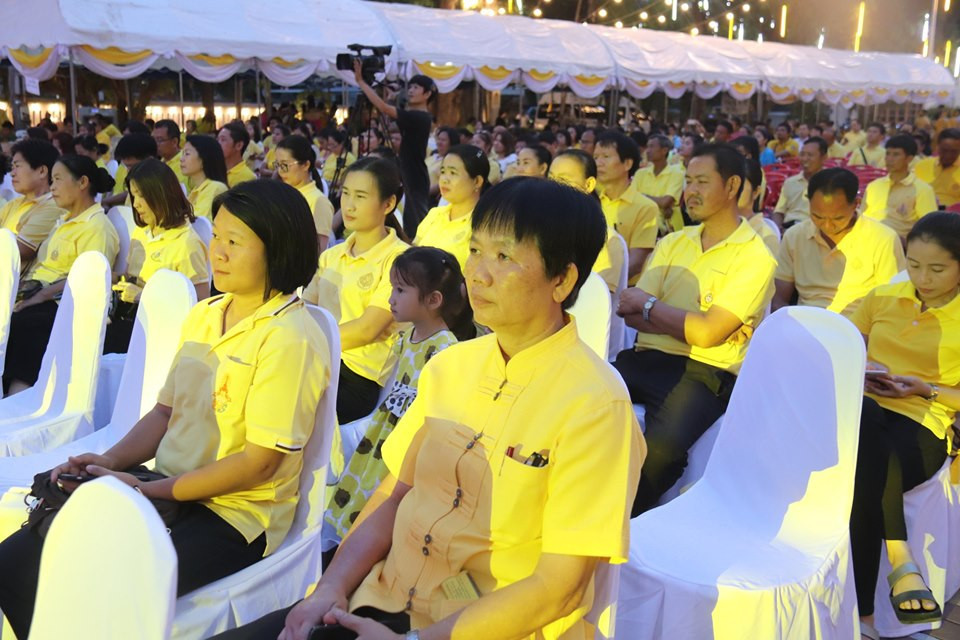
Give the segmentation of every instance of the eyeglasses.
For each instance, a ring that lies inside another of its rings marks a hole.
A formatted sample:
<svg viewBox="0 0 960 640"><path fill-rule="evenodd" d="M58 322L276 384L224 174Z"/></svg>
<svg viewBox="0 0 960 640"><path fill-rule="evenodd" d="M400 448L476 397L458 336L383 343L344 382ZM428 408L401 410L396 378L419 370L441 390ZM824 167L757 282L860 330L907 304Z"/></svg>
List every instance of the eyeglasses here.
<svg viewBox="0 0 960 640"><path fill-rule="evenodd" d="M297 162L277 162L276 164L278 171L285 173L289 171L294 167L305 163Z"/></svg>

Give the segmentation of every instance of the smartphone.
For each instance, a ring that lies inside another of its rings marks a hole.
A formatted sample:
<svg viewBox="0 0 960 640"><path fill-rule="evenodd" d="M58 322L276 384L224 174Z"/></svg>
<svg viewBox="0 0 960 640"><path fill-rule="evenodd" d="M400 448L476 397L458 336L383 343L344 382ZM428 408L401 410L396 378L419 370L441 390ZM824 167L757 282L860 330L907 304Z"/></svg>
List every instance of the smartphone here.
<svg viewBox="0 0 960 640"><path fill-rule="evenodd" d="M870 377L885 377L889 375L889 372L881 370L865 370L865 376L869 378Z"/></svg>
<svg viewBox="0 0 960 640"><path fill-rule="evenodd" d="M87 482L93 480L97 478L97 476L88 476L78 475L66 473L62 473L58 475L58 480L77 483L82 483Z"/></svg>
<svg viewBox="0 0 960 640"><path fill-rule="evenodd" d="M331 625L324 625L314 626L309 633L307 640L355 640L358 636L355 632L339 624L333 624Z"/></svg>

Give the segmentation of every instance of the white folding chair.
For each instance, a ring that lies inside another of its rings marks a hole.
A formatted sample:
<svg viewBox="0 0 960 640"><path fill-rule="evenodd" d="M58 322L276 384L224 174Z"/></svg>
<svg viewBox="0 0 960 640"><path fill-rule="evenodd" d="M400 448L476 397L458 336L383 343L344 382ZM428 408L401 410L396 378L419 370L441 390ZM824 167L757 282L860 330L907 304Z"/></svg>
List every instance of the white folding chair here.
<svg viewBox="0 0 960 640"><path fill-rule="evenodd" d="M612 241L618 245L615 249L622 257L622 266L617 288L611 298L611 318L608 354L609 359L613 361L621 350L631 347L633 345L625 345L627 327L623 318L615 313L619 302L620 295L628 286L629 254L626 242L619 233L614 231Z"/></svg>
<svg viewBox="0 0 960 640"><path fill-rule="evenodd" d="M595 273L590 273L586 281L581 288L576 303L569 309L569 313L576 318L578 333L581 339L603 360L607 361L610 337L611 315L611 299L609 289L601 277Z"/></svg>
<svg viewBox="0 0 960 640"><path fill-rule="evenodd" d="M64 462L69 456L87 452L101 454L122 439L136 422L156 404L157 394L165 381L178 346L183 323L190 310L196 303L196 289L187 277L180 273L164 269L156 272L147 283L142 294L109 425L90 434L51 450L29 455L0 459L0 493L16 489L22 493L29 487L35 474ZM0 526L0 540L4 532Z"/></svg>
<svg viewBox="0 0 960 640"><path fill-rule="evenodd" d="M79 636L104 640L165 640L169 637L177 583L177 556L165 526L153 505L127 485L112 477L104 477L79 487L63 507L50 527L41 558L38 589L29 639L44 640Z"/></svg>
<svg viewBox="0 0 960 640"><path fill-rule="evenodd" d="M5 229L0 229L0 376L3 372L5 360L6 346L9 333L10 320L19 284L20 261L18 245L13 233Z"/></svg>
<svg viewBox="0 0 960 640"><path fill-rule="evenodd" d="M110 175L110 176L115 178L119 165L115 159L111 159L106 165L106 169Z"/></svg>
<svg viewBox="0 0 960 640"><path fill-rule="evenodd" d="M0 401L0 457L25 455L54 448L91 432L96 383L103 343L110 287L110 266L101 252L91 251L80 254L71 268L35 386Z"/></svg>
<svg viewBox="0 0 960 640"><path fill-rule="evenodd" d="M340 341L337 323L327 311L311 305L306 305L326 336L331 356L329 384L318 406L314 431L304 451L299 487L299 499L293 524L284 541L274 553L248 568L190 593L178 599L172 637L183 639L206 638L216 633L248 623L270 612L289 606L306 595L307 590L318 580L321 573L320 535L324 509L324 496L331 446L336 426L335 408L340 366Z"/></svg>
<svg viewBox="0 0 960 640"><path fill-rule="evenodd" d="M631 521L630 561L622 568L616 626L632 639L677 638L851 639L857 632L857 609L849 546L849 523L859 431L865 349L856 327L837 314L811 307L787 307L776 312L756 330L710 459L700 481L670 503L647 512Z"/></svg>
<svg viewBox="0 0 960 640"><path fill-rule="evenodd" d="M12 200L19 196L13 188L12 177L10 173L7 173L0 184L0 198L7 201Z"/></svg>
<svg viewBox="0 0 960 640"><path fill-rule="evenodd" d="M205 246L209 247L213 234L212 223L207 217L198 216L192 224L194 230L202 240Z"/></svg>
<svg viewBox="0 0 960 640"><path fill-rule="evenodd" d="M763 222L769 227L776 237L779 243L782 239L782 233L778 225L771 219L763 216Z"/></svg>
<svg viewBox="0 0 960 640"><path fill-rule="evenodd" d="M113 268L114 276L121 276L126 274L130 249L132 232L118 207L112 207L107 213L107 217L117 231L119 242L119 250Z"/></svg>
<svg viewBox="0 0 960 640"><path fill-rule="evenodd" d="M891 278L890 283L891 284L908 282L910 280L908 272L905 270L899 272Z"/></svg>

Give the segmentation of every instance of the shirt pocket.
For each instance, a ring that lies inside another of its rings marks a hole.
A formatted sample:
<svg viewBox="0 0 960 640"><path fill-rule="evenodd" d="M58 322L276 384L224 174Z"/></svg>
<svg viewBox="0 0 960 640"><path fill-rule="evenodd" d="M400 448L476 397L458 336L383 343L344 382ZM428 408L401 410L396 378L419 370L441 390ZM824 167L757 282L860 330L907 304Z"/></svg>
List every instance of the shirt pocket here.
<svg viewBox="0 0 960 640"><path fill-rule="evenodd" d="M222 423L225 419L231 421L238 420L242 417L246 399L254 376L255 368L254 363L248 363L234 356L228 355L220 359L216 372L211 401L214 413L218 421Z"/></svg>
<svg viewBox="0 0 960 640"><path fill-rule="evenodd" d="M726 279L727 274L726 270L712 268L700 278L700 286L699 307L702 312L708 311L713 305L723 284Z"/></svg>
<svg viewBox="0 0 960 640"><path fill-rule="evenodd" d="M527 542L540 537L542 532L543 516L548 483L551 467L549 463L542 467L529 466L504 455L499 470L494 469L490 510L492 542L494 548Z"/></svg>

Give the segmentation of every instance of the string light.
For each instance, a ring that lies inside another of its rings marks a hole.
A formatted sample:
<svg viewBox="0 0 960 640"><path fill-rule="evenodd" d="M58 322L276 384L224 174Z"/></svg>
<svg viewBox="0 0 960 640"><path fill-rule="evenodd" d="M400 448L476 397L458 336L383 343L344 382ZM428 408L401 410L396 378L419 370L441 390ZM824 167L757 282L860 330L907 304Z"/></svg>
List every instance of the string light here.
<svg viewBox="0 0 960 640"><path fill-rule="evenodd" d="M944 62L944 66L949 68L952 46L952 42L948 40L945 45Z"/></svg>
<svg viewBox="0 0 960 640"><path fill-rule="evenodd" d="M534 17L538 18L542 16L542 11L539 7L534 9L532 13Z"/></svg>
<svg viewBox="0 0 960 640"><path fill-rule="evenodd" d="M924 17L924 22L922 34L922 46L923 44L922 53L923 57L927 57L929 50L930 19L930 14L926 13Z"/></svg>
<svg viewBox="0 0 960 640"><path fill-rule="evenodd" d="M641 21L646 21L649 17L649 15L647 11L641 11L639 15Z"/></svg>
<svg viewBox="0 0 960 640"><path fill-rule="evenodd" d="M854 49L855 52L860 52L860 47L861 39L863 32L863 28L865 13L865 7L866 3L865 0L861 0L859 7L857 29L855 38Z"/></svg>
<svg viewBox="0 0 960 640"><path fill-rule="evenodd" d="M660 15L657 19L658 23L663 24L666 22L666 18L664 15Z"/></svg>
<svg viewBox="0 0 960 640"><path fill-rule="evenodd" d="M614 26L619 29L623 27L623 25L622 21L618 21L620 20L616 21Z"/></svg>
<svg viewBox="0 0 960 640"><path fill-rule="evenodd" d="M960 55L955 56L954 70L954 74L955 78L960 77Z"/></svg>
<svg viewBox="0 0 960 640"><path fill-rule="evenodd" d="M699 30L697 27L693 27L690 31L690 34L694 36L700 35L699 34Z"/></svg>
<svg viewBox="0 0 960 640"><path fill-rule="evenodd" d="M780 37L785 39L786 35L787 11L787 4L785 3L781 6L780 29Z"/></svg>
<svg viewBox="0 0 960 640"><path fill-rule="evenodd" d="M825 29L823 28L822 27L818 40L817 49L822 49L824 45L825 39Z"/></svg>
<svg viewBox="0 0 960 640"><path fill-rule="evenodd" d="M603 8L601 8L598 12L598 16L601 18L606 18L608 14L607 10Z"/></svg>
<svg viewBox="0 0 960 640"><path fill-rule="evenodd" d="M747 3L745 3L742 7L742 11L749 14L751 6Z"/></svg>

